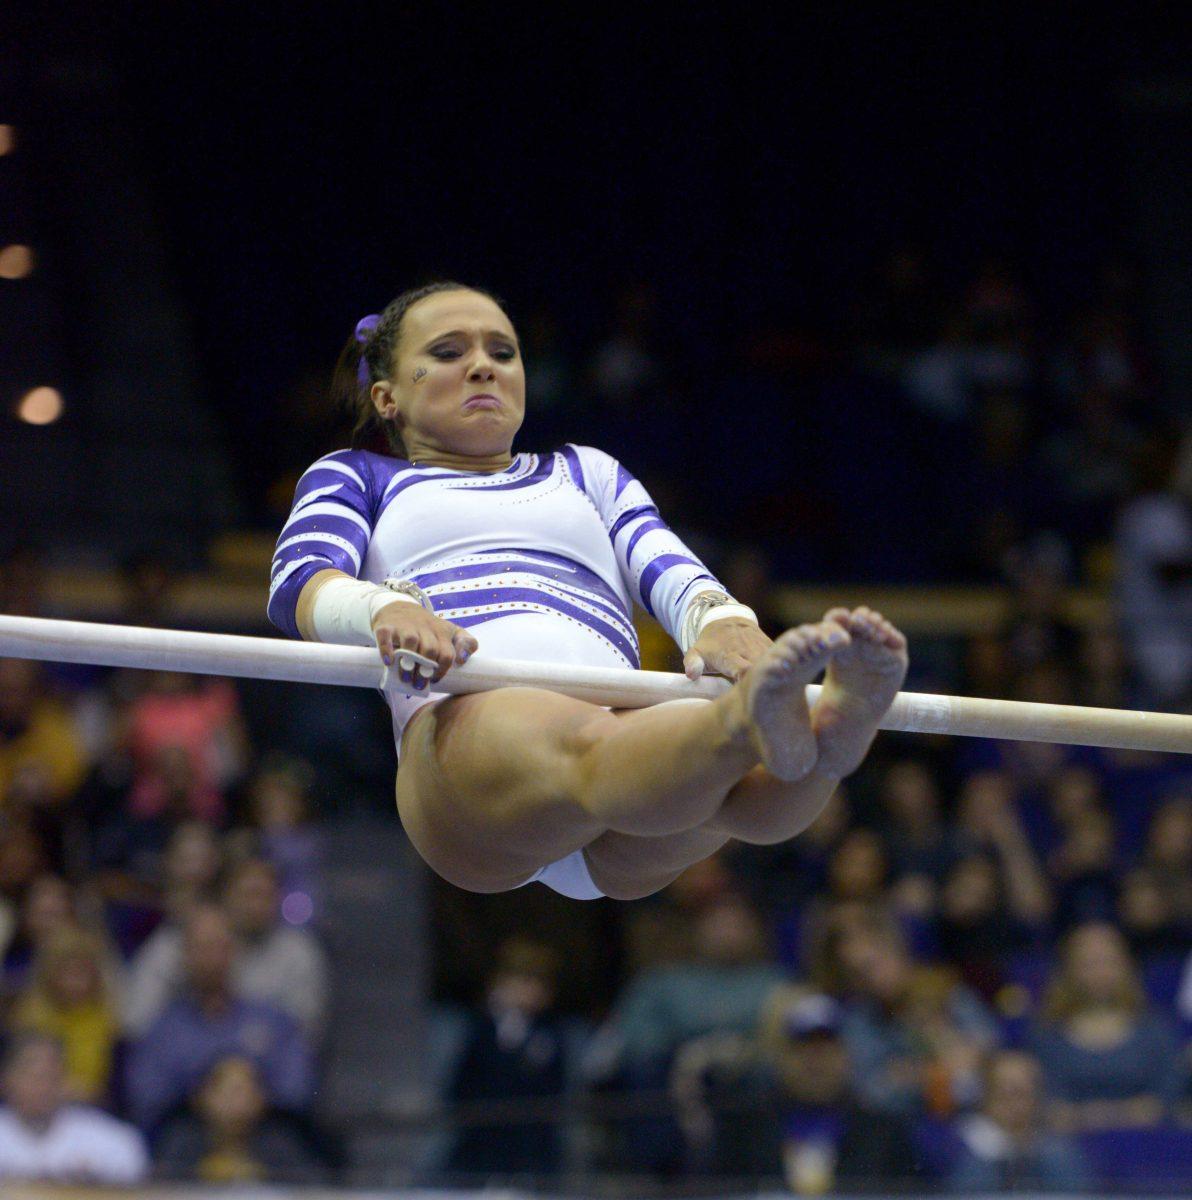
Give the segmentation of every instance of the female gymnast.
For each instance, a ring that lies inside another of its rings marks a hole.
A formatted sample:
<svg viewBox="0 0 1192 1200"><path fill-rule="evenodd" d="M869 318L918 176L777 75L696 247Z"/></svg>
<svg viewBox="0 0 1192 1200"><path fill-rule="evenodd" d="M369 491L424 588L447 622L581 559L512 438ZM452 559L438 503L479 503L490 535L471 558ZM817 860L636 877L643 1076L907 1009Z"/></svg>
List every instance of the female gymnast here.
<svg viewBox="0 0 1192 1200"><path fill-rule="evenodd" d="M664 523L643 486L607 452L573 444L543 455L511 449L524 415L525 375L516 333L501 304L486 291L441 281L406 293L360 324L346 354L355 371L359 434L379 420L393 456L354 449L328 453L303 474L273 561L268 615L288 636L376 647L406 686L386 689L398 750L397 805L408 835L426 862L449 882L477 892L501 892L538 880L569 897L634 899L651 894L732 839L768 844L792 837L816 819L840 779L858 767L907 672L906 639L876 611L833 608L819 623L800 625L772 641ZM621 712L525 686L449 698L432 685L482 646L496 657L639 668L631 611L634 600L655 616L683 650L686 674L719 673L735 683L714 701L690 699ZM826 671L821 697L809 712L803 688ZM401 657L415 651L438 666Z"/></svg>

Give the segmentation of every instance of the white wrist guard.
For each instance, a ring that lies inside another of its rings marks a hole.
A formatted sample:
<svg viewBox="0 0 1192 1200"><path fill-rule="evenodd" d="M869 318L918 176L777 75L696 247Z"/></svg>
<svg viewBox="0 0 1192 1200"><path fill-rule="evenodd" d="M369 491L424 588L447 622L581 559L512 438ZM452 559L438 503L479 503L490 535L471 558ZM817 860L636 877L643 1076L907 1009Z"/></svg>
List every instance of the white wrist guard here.
<svg viewBox="0 0 1192 1200"><path fill-rule="evenodd" d="M394 602L409 602L429 609L425 594L410 581L387 580L383 585L344 577L328 580L317 592L311 611L311 622L315 635L320 642L369 646L377 644L371 622L382 608Z"/></svg>
<svg viewBox="0 0 1192 1200"><path fill-rule="evenodd" d="M684 654L694 645L706 624L718 619L733 618L747 620L757 624L756 614L748 607L735 602L722 591L708 590L696 594L689 603L680 622L679 646Z"/></svg>

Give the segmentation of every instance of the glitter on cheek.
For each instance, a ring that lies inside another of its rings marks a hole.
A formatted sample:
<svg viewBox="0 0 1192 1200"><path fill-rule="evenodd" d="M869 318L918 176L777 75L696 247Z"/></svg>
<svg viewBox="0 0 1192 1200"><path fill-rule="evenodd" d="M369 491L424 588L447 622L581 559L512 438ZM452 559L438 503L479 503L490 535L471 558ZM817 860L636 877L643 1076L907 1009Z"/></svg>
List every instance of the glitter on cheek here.
<svg viewBox="0 0 1192 1200"><path fill-rule="evenodd" d="M413 382L417 383L428 374L426 367L418 367L413 374Z"/></svg>

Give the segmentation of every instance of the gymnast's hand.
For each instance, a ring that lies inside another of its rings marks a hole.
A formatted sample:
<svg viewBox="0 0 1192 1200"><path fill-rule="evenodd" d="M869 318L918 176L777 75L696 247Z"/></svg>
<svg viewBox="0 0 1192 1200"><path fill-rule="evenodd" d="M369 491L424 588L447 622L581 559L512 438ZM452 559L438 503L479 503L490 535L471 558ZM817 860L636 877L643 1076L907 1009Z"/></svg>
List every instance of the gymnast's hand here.
<svg viewBox="0 0 1192 1200"><path fill-rule="evenodd" d="M721 619L707 622L699 637L683 658L684 671L689 679L698 681L705 672L726 677L735 683L754 662L758 660L772 641L754 622L746 620L726 617Z"/></svg>
<svg viewBox="0 0 1192 1200"><path fill-rule="evenodd" d="M398 601L380 608L372 622L372 627L381 656L386 665L392 665L401 650L409 650L435 661L439 665L429 680L420 672L426 668L415 667L412 671L399 670L398 677L415 690L423 690L432 682L437 682L454 665L462 665L478 648L478 641L464 629L438 617L419 606L406 602Z"/></svg>

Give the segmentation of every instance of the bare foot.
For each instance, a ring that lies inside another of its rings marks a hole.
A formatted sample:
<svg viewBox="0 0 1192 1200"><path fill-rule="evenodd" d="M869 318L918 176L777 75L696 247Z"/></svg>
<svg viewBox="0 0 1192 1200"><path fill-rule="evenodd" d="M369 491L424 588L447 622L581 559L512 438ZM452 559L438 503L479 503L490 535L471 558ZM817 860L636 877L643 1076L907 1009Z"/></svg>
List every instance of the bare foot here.
<svg viewBox="0 0 1192 1200"><path fill-rule="evenodd" d="M818 752L816 735L813 730L805 693L806 685L815 679L835 654L843 652L848 646L850 634L840 623L826 621L816 624L802 625L783 633L749 669L737 686L743 704L751 740L764 766L779 779L793 781L803 777L815 766Z"/></svg>
<svg viewBox="0 0 1192 1200"><path fill-rule="evenodd" d="M874 739L880 722L904 681L908 664L906 637L878 613L864 606L850 611L840 607L825 613L825 624L834 623L851 634L848 646L834 654L827 668L822 691L810 718L817 740L819 763L824 769L843 778L857 769Z"/></svg>

